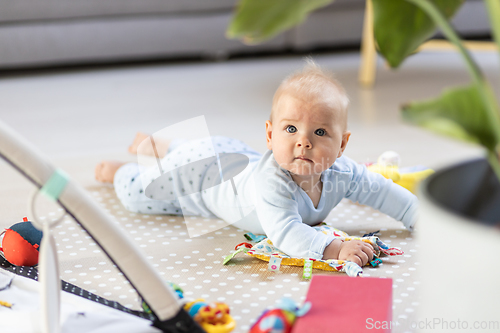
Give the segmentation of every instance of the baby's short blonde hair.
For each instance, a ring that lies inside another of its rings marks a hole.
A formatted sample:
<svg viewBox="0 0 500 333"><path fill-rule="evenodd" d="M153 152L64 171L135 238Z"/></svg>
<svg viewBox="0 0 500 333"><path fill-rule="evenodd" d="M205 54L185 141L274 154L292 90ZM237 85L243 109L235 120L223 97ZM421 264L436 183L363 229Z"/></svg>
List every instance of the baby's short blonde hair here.
<svg viewBox="0 0 500 333"><path fill-rule="evenodd" d="M273 99L270 120L272 123L272 118L280 98L284 94L289 94L295 97L311 99L311 98L320 99L324 98L326 92L333 94L336 111L341 112L346 122L344 127L347 127L347 111L349 104L349 98L342 84L337 80L332 73L321 68L317 65L311 57L305 58L306 64L303 69L291 74L282 81L275 93Z"/></svg>

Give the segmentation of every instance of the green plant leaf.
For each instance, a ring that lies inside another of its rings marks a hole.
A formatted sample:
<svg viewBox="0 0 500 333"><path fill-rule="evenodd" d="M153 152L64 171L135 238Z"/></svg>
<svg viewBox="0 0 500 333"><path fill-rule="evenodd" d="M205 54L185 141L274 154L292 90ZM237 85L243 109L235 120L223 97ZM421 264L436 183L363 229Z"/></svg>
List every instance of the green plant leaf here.
<svg viewBox="0 0 500 333"><path fill-rule="evenodd" d="M474 84L470 86L450 89L445 90L439 98L421 102L414 102L407 105L403 106L403 115L404 119L412 123L423 127L435 132L470 142L481 144L493 152L497 144L494 128L491 125L477 85Z"/></svg>
<svg viewBox="0 0 500 333"><path fill-rule="evenodd" d="M413 4L402 0L373 0L374 20L374 31L375 37L380 53L387 61L392 68L396 68L425 41L433 35L436 29L436 25L433 21L424 11ZM452 17L465 0L431 0L443 14L448 19Z"/></svg>
<svg viewBox="0 0 500 333"><path fill-rule="evenodd" d="M497 0L485 0L484 2L486 6L487 11L489 18L492 34L496 43L497 43L498 47L500 47L500 19L499 21L500 15L500 2Z"/></svg>
<svg viewBox="0 0 500 333"><path fill-rule="evenodd" d="M316 9L328 5L335 0L240 0L235 14L226 32L226 37L234 39L238 38L249 44L256 44L273 37L279 33L296 25L304 21L309 13Z"/></svg>

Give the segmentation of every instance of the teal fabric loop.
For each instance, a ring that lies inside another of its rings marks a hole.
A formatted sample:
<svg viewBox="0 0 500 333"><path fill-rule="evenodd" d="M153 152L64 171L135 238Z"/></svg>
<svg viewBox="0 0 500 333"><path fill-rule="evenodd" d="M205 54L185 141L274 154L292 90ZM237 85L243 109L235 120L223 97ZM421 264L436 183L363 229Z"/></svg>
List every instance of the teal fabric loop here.
<svg viewBox="0 0 500 333"><path fill-rule="evenodd" d="M259 242L266 238L266 236L264 235L256 235L252 233L247 233L243 235L247 240L252 241Z"/></svg>
<svg viewBox="0 0 500 333"><path fill-rule="evenodd" d="M46 197L54 201L57 201L61 193L64 189L69 179L68 175L64 171L60 169L56 169L49 179L43 186L40 190L40 193Z"/></svg>

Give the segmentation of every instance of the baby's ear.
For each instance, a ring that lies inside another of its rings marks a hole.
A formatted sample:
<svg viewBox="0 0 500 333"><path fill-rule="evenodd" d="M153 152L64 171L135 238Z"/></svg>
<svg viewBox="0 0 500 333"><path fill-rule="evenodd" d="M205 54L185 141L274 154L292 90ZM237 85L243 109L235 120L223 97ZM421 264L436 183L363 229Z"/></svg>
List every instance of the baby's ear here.
<svg viewBox="0 0 500 333"><path fill-rule="evenodd" d="M270 150L272 150L272 124L270 120L267 120L266 123L266 134L267 148Z"/></svg>
<svg viewBox="0 0 500 333"><path fill-rule="evenodd" d="M337 158L341 157L346 147L351 135L351 132L349 131L345 131L342 136L342 140L341 145Z"/></svg>

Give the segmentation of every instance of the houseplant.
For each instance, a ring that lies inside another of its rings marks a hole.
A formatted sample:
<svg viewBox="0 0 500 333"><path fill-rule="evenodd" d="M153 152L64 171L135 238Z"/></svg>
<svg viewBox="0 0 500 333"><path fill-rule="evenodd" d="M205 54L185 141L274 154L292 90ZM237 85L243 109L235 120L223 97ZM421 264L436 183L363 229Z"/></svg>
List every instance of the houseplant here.
<svg viewBox="0 0 500 333"><path fill-rule="evenodd" d="M405 120L438 133L481 145L485 152L485 159L472 161L439 170L422 184L419 197L422 207L418 228L420 240L422 299L419 312L422 320L439 318L457 325L457 320L465 321L470 329L475 322L498 320L497 312L500 307L500 292L496 285L500 274L495 265L496 254L500 252L500 229L491 226L500 226L500 165L499 160L500 144L500 116L498 103L491 87L452 26L449 20L465 0L373 0L374 20L374 32L379 52L392 68L396 68L439 28L445 37L456 46L471 77L471 83L467 86L446 89L440 96L431 100L408 103L402 107L402 115ZM248 43L258 43L303 21L311 11L333 2L333 0L241 0L227 32L228 37L239 38ZM484 0L490 20L493 38L500 46L500 0Z"/></svg>

